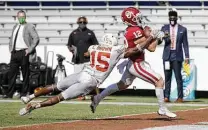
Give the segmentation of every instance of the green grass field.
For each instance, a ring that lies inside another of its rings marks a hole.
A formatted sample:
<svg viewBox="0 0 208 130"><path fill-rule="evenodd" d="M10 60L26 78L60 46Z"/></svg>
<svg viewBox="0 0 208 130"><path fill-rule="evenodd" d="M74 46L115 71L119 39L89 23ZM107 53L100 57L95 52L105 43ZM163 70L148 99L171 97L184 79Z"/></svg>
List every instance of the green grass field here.
<svg viewBox="0 0 208 130"><path fill-rule="evenodd" d="M58 104L54 106L46 108L39 109L34 111L30 114L26 116L19 116L18 112L20 108L26 106L19 102L11 103L4 103L0 102L0 127L13 126L20 125L35 124L42 123L59 122L77 120L82 120L100 118L110 117L117 116L132 114L137 114L144 113L155 112L158 110L158 106L147 106L131 105L133 106L127 105L107 105L101 104L97 109L96 113L92 114L89 107L89 104ZM141 102L148 103L156 103L157 101L155 97L134 97L112 96L107 98L104 102L136 102L143 103ZM169 109L173 111L192 109L196 108L200 108L201 107L195 106L196 107L184 106L173 106ZM208 99L198 99L193 102L187 102L184 104L188 103L201 104L208 104ZM46 98L40 98L36 100L43 100ZM83 102L89 102L91 101L87 100ZM77 101L79 100L75 100L73 101ZM82 102L84 101L80 101L78 102Z"/></svg>

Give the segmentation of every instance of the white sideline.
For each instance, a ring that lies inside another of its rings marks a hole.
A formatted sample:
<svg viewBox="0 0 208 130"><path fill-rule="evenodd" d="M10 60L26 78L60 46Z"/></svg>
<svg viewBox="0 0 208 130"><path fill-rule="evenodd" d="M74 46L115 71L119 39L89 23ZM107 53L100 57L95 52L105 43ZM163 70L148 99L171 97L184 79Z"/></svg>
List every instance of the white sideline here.
<svg viewBox="0 0 208 130"><path fill-rule="evenodd" d="M102 102L99 104L108 105L127 105L142 106L156 106L159 104L157 103L149 103L133 102ZM189 106L204 107L208 107L208 104L198 104L182 103L166 103L168 107L169 106ZM60 103L67 104L89 104L92 102L88 101L63 101ZM5 103L9 102L7 103L18 102L22 102L19 100L0 100L0 103ZM30 101L33 102L41 102L40 100L36 100L34 101Z"/></svg>

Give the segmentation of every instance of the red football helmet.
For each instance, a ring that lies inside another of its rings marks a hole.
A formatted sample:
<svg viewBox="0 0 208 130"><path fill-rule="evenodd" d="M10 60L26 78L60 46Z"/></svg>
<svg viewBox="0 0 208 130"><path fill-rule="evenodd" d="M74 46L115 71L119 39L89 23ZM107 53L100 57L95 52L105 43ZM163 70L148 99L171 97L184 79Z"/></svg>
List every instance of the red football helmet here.
<svg viewBox="0 0 208 130"><path fill-rule="evenodd" d="M141 12L136 8L134 7L129 7L125 9L122 11L121 17L123 22L128 25L135 26L141 26L143 25L142 16Z"/></svg>

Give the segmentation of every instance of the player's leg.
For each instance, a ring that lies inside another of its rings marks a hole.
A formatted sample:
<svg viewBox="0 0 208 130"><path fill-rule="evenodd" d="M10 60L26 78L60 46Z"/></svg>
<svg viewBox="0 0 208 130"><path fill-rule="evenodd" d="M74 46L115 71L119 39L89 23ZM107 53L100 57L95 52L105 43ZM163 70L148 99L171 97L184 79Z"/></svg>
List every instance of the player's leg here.
<svg viewBox="0 0 208 130"><path fill-rule="evenodd" d="M40 96L48 94L55 91L63 91L73 84L76 83L79 76L78 75L80 74L74 74L70 75L65 78L59 82L58 81L57 85L47 85L47 86L42 88L38 91L33 94L30 95L25 97L21 97L22 102L26 104L35 98Z"/></svg>
<svg viewBox="0 0 208 130"><path fill-rule="evenodd" d="M64 100L76 98L79 96L88 94L90 92L96 87L97 83L96 79L87 73L80 73L79 76L79 78L77 78L77 82L71 85L60 94L56 96L49 98L46 100L42 102L38 103L31 103L26 106L26 107L21 109L19 113L20 115L24 115L31 112L32 110L44 107L46 107L54 105ZM60 84L60 85L67 86L67 84ZM60 86L60 88L64 88L61 86ZM67 80L70 81L70 80L71 79ZM64 82L67 83L69 82Z"/></svg>
<svg viewBox="0 0 208 130"><path fill-rule="evenodd" d="M25 104L26 104L35 98L40 96L48 94L55 91L56 89L56 85L48 85L45 87L43 87L39 90L33 94L32 94L28 96L23 96L21 97L21 101Z"/></svg>
<svg viewBox="0 0 208 130"><path fill-rule="evenodd" d="M176 115L175 114L170 112L167 108L164 102L164 91L163 89L164 85L164 81L162 77L152 69L148 63L144 61L138 63L134 63L130 70L129 70L131 74L152 84L155 85L155 93L158 100L159 108L159 114L168 116L169 117L176 117Z"/></svg>
<svg viewBox="0 0 208 130"><path fill-rule="evenodd" d="M96 108L100 102L102 100L106 97L118 91L124 90L124 89L128 88L128 86L132 84L132 83L135 78L135 76L133 76L133 75L129 73L128 68L128 67L132 65L127 64L126 68L127 66L127 68L123 74L121 80L117 83L112 84L110 85L106 88L99 94L91 97L92 102L90 106L93 113L95 112Z"/></svg>
<svg viewBox="0 0 208 130"><path fill-rule="evenodd" d="M91 92L96 87L97 83L96 79L87 73L85 72L83 72L79 74L79 78L77 78L77 82L71 85L57 96L55 97L50 98L42 102L38 105L39 107L37 108L45 107L57 104L58 103L61 101L66 100L77 98L79 96L85 95ZM61 84L66 86L68 84ZM70 81L69 79L68 81Z"/></svg>
<svg viewBox="0 0 208 130"><path fill-rule="evenodd" d="M49 98L42 102L36 103L30 103L25 106L27 107L25 107L21 109L20 108L19 114L22 116L27 114L36 109L39 109L40 108L54 105L64 100L63 96L60 94L59 95L52 97Z"/></svg>

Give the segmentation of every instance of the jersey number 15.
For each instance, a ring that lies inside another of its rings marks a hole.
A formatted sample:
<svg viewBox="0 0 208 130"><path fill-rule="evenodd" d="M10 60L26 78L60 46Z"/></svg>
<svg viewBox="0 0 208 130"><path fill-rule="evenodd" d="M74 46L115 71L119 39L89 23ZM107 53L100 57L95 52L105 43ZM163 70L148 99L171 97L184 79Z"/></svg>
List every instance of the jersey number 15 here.
<svg viewBox="0 0 208 130"><path fill-rule="evenodd" d="M107 71L109 66L109 60L107 59L110 59L110 53L106 52L102 52L92 51L90 55L91 55L91 59L90 63L91 62L90 64L93 69L95 67L96 70L103 72Z"/></svg>

